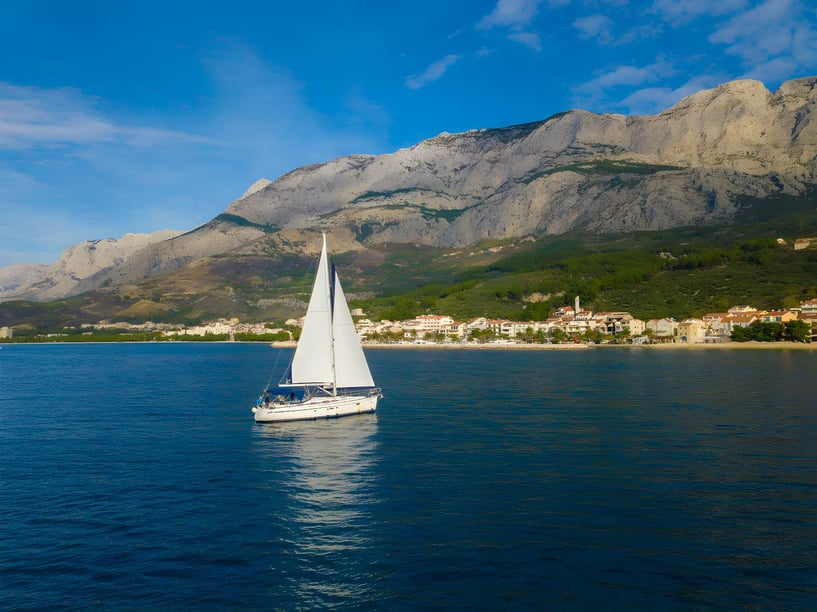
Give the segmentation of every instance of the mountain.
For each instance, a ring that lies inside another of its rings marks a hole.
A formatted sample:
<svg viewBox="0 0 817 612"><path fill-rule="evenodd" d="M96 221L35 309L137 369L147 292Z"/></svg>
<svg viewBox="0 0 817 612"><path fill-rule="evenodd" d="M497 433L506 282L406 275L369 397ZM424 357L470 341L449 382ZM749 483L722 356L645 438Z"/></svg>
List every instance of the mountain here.
<svg viewBox="0 0 817 612"><path fill-rule="evenodd" d="M315 252L319 243L313 234L329 230L334 252L365 253L378 245L409 245L454 249L485 241L558 234L580 230L604 234L732 223L746 200L774 202L776 197L804 197L817 181L817 76L785 82L772 94L758 81L739 80L691 95L662 113L651 116L629 116L573 110L530 124L441 135L383 156L353 155L297 169L273 181L260 180L211 222L183 234L151 235L140 240L92 241L70 247L53 267L0 269L0 298L54 299L101 287L122 287L202 266L219 258L276 261ZM235 267L226 266L224 274L234 273Z"/></svg>
<svg viewBox="0 0 817 612"><path fill-rule="evenodd" d="M94 279L100 272L116 268L148 246L168 240L181 233L173 230L165 230L148 234L127 234L118 239L110 239L87 241L68 247L53 266L34 264L15 265L0 269L0 297L24 299L46 300L57 299L87 290L96 288L99 284Z"/></svg>

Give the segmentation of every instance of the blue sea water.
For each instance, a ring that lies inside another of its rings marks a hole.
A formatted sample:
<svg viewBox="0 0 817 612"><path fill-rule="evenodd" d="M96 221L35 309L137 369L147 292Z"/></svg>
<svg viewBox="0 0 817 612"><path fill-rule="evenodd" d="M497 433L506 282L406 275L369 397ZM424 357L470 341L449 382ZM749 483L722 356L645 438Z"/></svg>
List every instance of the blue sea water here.
<svg viewBox="0 0 817 612"><path fill-rule="evenodd" d="M172 344L4 345L0 351L0 606L4 609L80 608L131 609L706 609L816 609L817 593L817 353L802 351L661 351L639 348L601 348L578 351L367 350L374 377L386 394L376 414L327 421L254 425L250 408L263 385L285 367L290 352L261 344Z"/></svg>

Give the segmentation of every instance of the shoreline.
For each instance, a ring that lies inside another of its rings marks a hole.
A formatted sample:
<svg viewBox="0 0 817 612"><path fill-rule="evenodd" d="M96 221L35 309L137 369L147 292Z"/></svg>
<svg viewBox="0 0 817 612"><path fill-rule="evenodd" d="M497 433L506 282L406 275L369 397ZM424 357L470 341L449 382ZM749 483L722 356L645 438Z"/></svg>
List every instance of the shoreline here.
<svg viewBox="0 0 817 612"><path fill-rule="evenodd" d="M732 342L712 344L661 343L651 344L533 344L459 344L363 343L362 348L391 349L472 350L569 350L605 349L670 350L798 350L813 351L817 350L817 343L775 342L766 342L751 341L747 342ZM277 343L273 346L286 346L295 347L294 343Z"/></svg>
<svg viewBox="0 0 817 612"><path fill-rule="evenodd" d="M817 351L817 342L806 343L790 342L761 342L757 341L739 342L732 341L723 343L692 343L616 344L588 344L584 343L562 344L467 344L449 343L445 344L431 343L426 344L404 343L362 343L363 349L416 350L529 350L539 351L544 350L569 351L595 349L604 350L630 349L663 351L668 350L696 351L717 350L778 350ZM193 341L189 340L179 341L136 340L126 341L38 342L0 342L0 350L5 346L26 345L46 345L121 344L236 344L265 344L277 348L296 348L296 342L236 341Z"/></svg>

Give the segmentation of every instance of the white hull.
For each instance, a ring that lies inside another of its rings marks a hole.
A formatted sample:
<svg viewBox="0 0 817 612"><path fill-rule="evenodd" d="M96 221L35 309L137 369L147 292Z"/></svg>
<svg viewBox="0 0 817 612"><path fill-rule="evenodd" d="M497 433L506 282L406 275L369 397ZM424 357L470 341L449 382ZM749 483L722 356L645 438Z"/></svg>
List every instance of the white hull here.
<svg viewBox="0 0 817 612"><path fill-rule="evenodd" d="M314 397L302 402L269 402L253 408L255 421L260 423L323 419L375 412L379 394L375 393L371 395L356 395L329 397Z"/></svg>

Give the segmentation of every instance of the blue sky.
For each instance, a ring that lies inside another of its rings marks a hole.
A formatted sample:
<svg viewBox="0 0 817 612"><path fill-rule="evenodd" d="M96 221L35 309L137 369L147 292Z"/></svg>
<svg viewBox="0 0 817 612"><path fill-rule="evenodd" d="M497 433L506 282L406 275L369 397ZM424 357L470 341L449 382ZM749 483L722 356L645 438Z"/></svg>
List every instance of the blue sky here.
<svg viewBox="0 0 817 612"><path fill-rule="evenodd" d="M274 179L295 168L349 154L391 152L439 134L537 121L570 108L630 114L658 113L688 94L738 78L757 78L773 90L784 80L817 74L817 3L813 0L454 0L297 2L106 0L1 0L0 5L0 267L15 263L53 263L65 247L77 242L166 229L189 230L215 217L259 178Z"/></svg>

